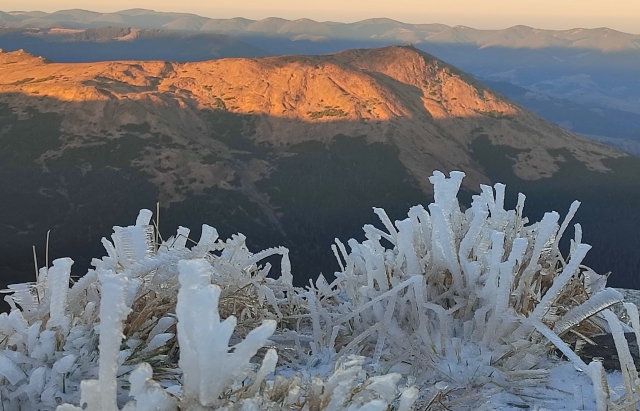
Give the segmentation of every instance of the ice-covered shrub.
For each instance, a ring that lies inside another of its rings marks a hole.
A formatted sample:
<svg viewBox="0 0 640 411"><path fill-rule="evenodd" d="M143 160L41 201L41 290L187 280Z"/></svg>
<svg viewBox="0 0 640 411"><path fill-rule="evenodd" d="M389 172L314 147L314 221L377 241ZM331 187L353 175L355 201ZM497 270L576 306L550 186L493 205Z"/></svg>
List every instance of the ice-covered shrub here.
<svg viewBox="0 0 640 411"><path fill-rule="evenodd" d="M530 225L522 213L525 199L521 193L515 210L504 210L505 186L497 183L493 188L481 185L481 193L473 197L472 206L463 212L456 198L463 176L461 172L452 172L450 179L436 171L432 177L435 201L427 210L420 206L413 207L405 220L392 223L382 209L375 209L385 230L368 225L364 227L366 240L361 243L350 239L347 247L337 239L333 249L342 269L330 286L320 279L316 290L308 291L307 297L311 319L314 353L328 361L336 354L358 353L365 355L380 369L405 369L416 377L422 387L442 380L459 390L470 391L460 396L460 405L474 396L473 390L491 382L516 389L524 383L536 384L545 373L539 366L546 360L550 341L582 371L588 368L567 344L604 331L608 327L601 317L593 315L622 299L621 293L605 287L606 279L580 264L590 246L581 243L581 227L576 224L568 258L564 258L559 250L559 241L580 203L574 202L562 224L556 212L545 214L541 222ZM538 368L537 378L527 371Z"/></svg>
<svg viewBox="0 0 640 411"><path fill-rule="evenodd" d="M150 212L142 210L135 226L115 227L111 241L102 239L108 256L93 260L94 268L69 288L71 259L56 260L51 268L42 268L37 283L11 285L6 299L13 308L10 314L0 314L0 394L4 410L34 409L43 410L130 410L245 409L301 407L326 391L322 380L314 380L312 375L271 378L280 356L274 348L259 352L257 362L251 363L254 356L269 341L279 321L279 335L290 335L282 327L307 310L301 306L306 302L293 287L288 254L285 248L270 249L254 254L247 249L244 236L236 235L225 241L220 240L215 229L204 225L198 245L187 248L188 229L180 227L176 236L156 245ZM400 391L395 383L400 378L398 374L392 381L373 385L358 400L361 406L387 406L390 391L401 395L405 410L415 397L412 389ZM343 395L330 397L339 407L353 401L349 393L361 387L367 376L361 370L364 358L347 366L358 378L342 381L343 370L339 366L331 382L339 381ZM259 265L260 260L275 254L282 255L280 277L269 279L270 264ZM298 356L304 358L304 336L300 336L299 352L292 356L282 350L282 362L289 363ZM329 401L317 399L326 406Z"/></svg>
<svg viewBox="0 0 640 411"><path fill-rule="evenodd" d="M464 173L452 172L449 178L437 171L430 179L434 186L434 204L410 208L407 219L391 222L383 210L375 209L384 229L364 226L365 241L337 242L332 248L341 268L330 285L323 276L305 289L293 287L287 248L273 248L254 254L247 249L244 236L238 234L223 242L214 228L204 225L198 245L187 247L189 230L180 226L175 237L159 243L149 210L142 210L134 226L115 228L111 240L103 239L107 256L93 260L94 268L69 288L70 259L60 259L40 270L37 282L10 286L11 313L0 315L0 393L3 409L78 410L211 410L215 409L408 410L416 403L427 410L436 407L479 407L488 396L499 391L520 394L549 380L549 354L555 345L579 370L592 375L598 409L613 404L600 363L585 364L572 349L593 335L611 330L616 338L627 395L617 401L633 408L638 391L635 370L617 318L604 310L623 299L619 292L605 287L607 279L580 264L590 246L581 243L581 228L577 223L567 258L560 253L559 243L580 203L575 202L561 223L558 213L547 213L539 223L530 224L523 214L525 197L520 193L515 210L504 210L505 185L483 186L469 208L463 211L456 198ZM271 265L261 261L275 254L282 256L278 278L270 278ZM635 333L640 333L636 306L626 305Z"/></svg>

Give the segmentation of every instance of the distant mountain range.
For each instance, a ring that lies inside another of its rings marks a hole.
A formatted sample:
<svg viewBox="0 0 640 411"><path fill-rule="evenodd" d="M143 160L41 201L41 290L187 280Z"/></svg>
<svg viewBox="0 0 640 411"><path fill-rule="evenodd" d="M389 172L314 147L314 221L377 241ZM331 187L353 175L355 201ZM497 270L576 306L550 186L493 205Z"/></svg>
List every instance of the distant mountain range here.
<svg viewBox="0 0 640 411"><path fill-rule="evenodd" d="M144 29L125 27L105 27L82 29L53 28L49 29L23 29L0 27L0 47L7 51L22 49L28 50L29 53L49 58L59 62L79 62L129 60L198 61L234 57L262 57L270 55L268 52L239 40L223 34L207 33L179 32L166 30Z"/></svg>
<svg viewBox="0 0 640 411"><path fill-rule="evenodd" d="M58 11L53 13L35 12L0 12L0 26L17 28L49 28L60 27L74 29L109 26L120 27L134 27L142 29L157 29L196 32L208 32L238 35L283 37L293 40L308 40L316 42L339 39L360 40L374 40L411 43L416 44L427 43L473 45L483 48L490 47L523 48L536 49L553 47L558 48L571 48L609 52L629 50L640 50L640 35L623 33L609 28L558 30L545 30L522 26L516 26L501 30L481 30L463 26L452 27L441 24L408 24L385 18L369 19L353 23L319 22L310 19L288 20L274 17L257 21L243 18L223 19L214 19L186 13L168 13L142 9L133 9L110 13L103 13L75 9Z"/></svg>
<svg viewBox="0 0 640 411"><path fill-rule="evenodd" d="M519 190L529 195L524 211L534 220L550 209L564 213L575 198L584 202L577 219L585 229L584 241L594 246L587 263L600 272L614 271L610 284L638 288L640 204L640 160L583 138L546 121L490 89L463 72L415 48L394 46L378 49L362 49L321 56L286 56L257 59L226 59L193 63L142 61L60 64L22 52L0 53L0 192L3 196L0 217L0 270L4 282L30 277L32 244L43 250L47 230L51 230L50 258L69 255L76 260L77 274L88 268L90 258L101 254L100 237L109 235L111 226L130 223L140 208L154 208L157 200L161 205L161 233L170 235L179 223L192 228L197 239L199 223L212 224L224 237L238 231L247 235L250 246L257 249L280 245L289 246L299 285L321 272L330 276L337 267L329 248L334 238L361 237L361 226L374 220L370 207L386 207L392 219L405 215L411 205L428 203L432 195L428 178L434 170L462 170L467 174L461 202L468 204L479 183L507 182L507 202L511 208Z"/></svg>

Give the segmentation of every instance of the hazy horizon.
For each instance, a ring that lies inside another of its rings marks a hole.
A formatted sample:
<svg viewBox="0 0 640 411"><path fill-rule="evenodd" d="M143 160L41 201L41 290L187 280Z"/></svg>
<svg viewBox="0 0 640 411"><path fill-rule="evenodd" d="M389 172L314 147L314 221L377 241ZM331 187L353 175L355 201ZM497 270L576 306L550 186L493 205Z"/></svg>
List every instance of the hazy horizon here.
<svg viewBox="0 0 640 411"><path fill-rule="evenodd" d="M640 2L633 0L616 0L616 7L599 0L567 0L560 2L552 0L540 0L534 4L530 3L525 4L506 0L488 0L481 3L470 0L452 0L445 3L426 0L396 0L393 4L376 1L354 0L346 4L337 0L325 0L322 5L303 7L300 2L289 0L274 0L269 3L270 7L264 7L265 3L252 0L236 0L232 5L216 6L199 1L178 6L167 0L139 0L134 3L122 0L115 0L106 5L102 2L74 0L27 0L23 1L9 0L2 5L2 11L38 11L51 12L68 9L81 9L107 13L136 8L152 9L156 11L192 13L211 18L226 18L241 17L257 20L269 17L279 17L289 19L309 18L318 21L354 22L370 18L389 18L408 23L440 23L453 26L463 25L481 29L501 29L517 25L525 25L537 28L558 30L578 28L593 28L604 27L635 34L640 33L637 23L640 19Z"/></svg>

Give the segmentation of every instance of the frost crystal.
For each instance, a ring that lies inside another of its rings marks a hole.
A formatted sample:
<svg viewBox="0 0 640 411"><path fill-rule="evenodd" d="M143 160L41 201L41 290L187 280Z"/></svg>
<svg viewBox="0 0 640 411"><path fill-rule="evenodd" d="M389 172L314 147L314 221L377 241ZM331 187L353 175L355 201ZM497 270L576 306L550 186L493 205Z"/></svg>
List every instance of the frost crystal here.
<svg viewBox="0 0 640 411"><path fill-rule="evenodd" d="M211 276L211 265L205 260L181 261L179 266L181 287L178 296L176 311L178 318L178 335L181 351L179 364L184 374L184 396L196 398L202 406L210 406L216 403L220 394L236 379L243 380L249 361L275 331L276 323L272 320L266 320L264 324L247 335L245 340L236 345L234 351L230 354L228 345L236 324L236 318L232 316L221 322L217 307L221 291L220 287L210 284Z"/></svg>

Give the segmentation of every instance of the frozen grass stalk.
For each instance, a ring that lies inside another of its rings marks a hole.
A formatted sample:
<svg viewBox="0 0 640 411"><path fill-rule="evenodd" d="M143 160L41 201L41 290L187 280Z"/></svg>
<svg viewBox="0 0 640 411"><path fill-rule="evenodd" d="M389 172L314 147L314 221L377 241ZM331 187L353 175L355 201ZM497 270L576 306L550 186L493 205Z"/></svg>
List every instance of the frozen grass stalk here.
<svg viewBox="0 0 640 411"><path fill-rule="evenodd" d="M591 379L593 383L596 403L596 411L608 411L610 404L610 393L605 372L603 367L601 358L597 358L588 364L588 368Z"/></svg>
<svg viewBox="0 0 640 411"><path fill-rule="evenodd" d="M117 381L118 357L123 336L124 321L131 310L125 303L125 296L128 283L128 278L108 271L99 273L101 288L100 319L100 335L99 350L100 354L99 367L99 375L100 411L107 411L118 410L117 399ZM93 407L93 403L88 406Z"/></svg>
<svg viewBox="0 0 640 411"><path fill-rule="evenodd" d="M248 334L244 340L236 345L233 352L229 352L229 342L236 324L236 318L232 316L221 322L217 307L221 291L220 287L211 284L211 265L204 259L179 262L179 273L180 288L176 310L178 321L178 338L180 345L180 367L184 374L184 397L192 399L203 406L211 406L217 403L219 396L235 379L244 376L250 359L266 342L275 330L275 321L266 320L262 325Z"/></svg>
<svg viewBox="0 0 640 411"><path fill-rule="evenodd" d="M630 410L636 410L634 398L637 392L636 382L638 378L638 373L631 355L628 344L625 338L621 323L617 316L611 310L604 310L603 314L611 330L617 352L619 357L620 365L625 384L625 392L627 400L627 408Z"/></svg>
<svg viewBox="0 0 640 411"><path fill-rule="evenodd" d="M61 327L65 335L68 331L69 327L69 319L66 315L67 301L67 297L69 290L69 281L71 269L73 262L70 258L54 259L53 265L48 271L48 291L50 295L50 318L47 323L47 327Z"/></svg>

